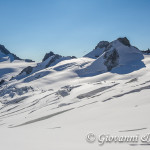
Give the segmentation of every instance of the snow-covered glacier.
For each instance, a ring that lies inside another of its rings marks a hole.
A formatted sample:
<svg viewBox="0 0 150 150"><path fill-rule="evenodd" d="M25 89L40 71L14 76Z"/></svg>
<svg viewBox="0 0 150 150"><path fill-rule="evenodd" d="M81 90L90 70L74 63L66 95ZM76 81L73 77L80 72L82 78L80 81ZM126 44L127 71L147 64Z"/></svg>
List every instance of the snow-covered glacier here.
<svg viewBox="0 0 150 150"><path fill-rule="evenodd" d="M127 38L120 38L111 42L103 41L98 44L93 51L81 58L70 57L70 56L65 57L51 53L46 56L41 63L29 62L28 63L22 60L17 60L17 65L11 65L16 62L0 61L0 69L5 68L18 69L21 65L20 69L11 74L3 73L6 81L0 85L0 137L1 149L6 150L64 150L100 150L98 149L107 150L111 149L120 150L134 150L141 149L148 150L150 142L148 143L143 143L139 138L139 141L135 143L130 142L124 143L107 142L100 146L98 140L100 135L125 136L137 136L141 137L150 133L150 120L148 116L150 112L150 98L149 94L150 90L150 56L142 53L139 49L131 45ZM95 140L92 142L87 142L87 135L92 132L95 136ZM27 65L22 66L23 63ZM31 66L31 68L26 67Z"/></svg>

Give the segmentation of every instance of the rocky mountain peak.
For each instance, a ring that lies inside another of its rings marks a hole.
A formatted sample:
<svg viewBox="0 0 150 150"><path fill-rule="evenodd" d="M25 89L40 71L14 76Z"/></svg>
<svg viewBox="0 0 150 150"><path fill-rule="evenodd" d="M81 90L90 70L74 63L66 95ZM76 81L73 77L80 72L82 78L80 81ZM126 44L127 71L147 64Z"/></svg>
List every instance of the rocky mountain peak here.
<svg viewBox="0 0 150 150"><path fill-rule="evenodd" d="M54 55L56 55L51 51L48 53L46 53L42 61L43 62L44 61L50 57Z"/></svg>
<svg viewBox="0 0 150 150"><path fill-rule="evenodd" d="M95 48L95 49L100 48L106 48L109 44L109 42L107 41L100 41Z"/></svg>
<svg viewBox="0 0 150 150"><path fill-rule="evenodd" d="M4 54L6 55L11 54L13 56L15 60L21 60L21 58L20 58L14 54L10 52L10 51L6 49L4 45L0 45L0 51Z"/></svg>
<svg viewBox="0 0 150 150"><path fill-rule="evenodd" d="M7 59L4 59L2 58L7 56L9 60L10 58L11 63L13 60L24 60L26 62L35 62L30 59L22 59L17 56L9 51L9 50L5 48L5 46L0 44L0 51L2 54L0 57L1 61L6 61Z"/></svg>
<svg viewBox="0 0 150 150"><path fill-rule="evenodd" d="M142 59L144 59L144 57L141 51L137 48L131 45L129 40L125 37L121 38L118 38L118 39L111 42L110 43L106 41L102 41L98 43L94 50L93 50L83 57L87 57L95 59L95 61L89 65L86 69L89 70L90 73L98 72L102 72L111 71L122 74L124 73L128 73L141 68L145 67L144 62L143 64ZM147 52L143 52L144 54ZM147 53L149 52L148 50Z"/></svg>
<svg viewBox="0 0 150 150"><path fill-rule="evenodd" d="M107 48L110 44L108 41L100 41L95 48L96 49L92 49L94 50L90 52L83 57L85 57L94 58L92 59L97 59Z"/></svg>
<svg viewBox="0 0 150 150"><path fill-rule="evenodd" d="M130 47L131 45L129 40L125 37L121 38L116 39L118 40L123 44L126 46Z"/></svg>
<svg viewBox="0 0 150 150"><path fill-rule="evenodd" d="M4 45L0 45L0 51L5 54L8 55L6 54L10 54L10 52L6 49Z"/></svg>

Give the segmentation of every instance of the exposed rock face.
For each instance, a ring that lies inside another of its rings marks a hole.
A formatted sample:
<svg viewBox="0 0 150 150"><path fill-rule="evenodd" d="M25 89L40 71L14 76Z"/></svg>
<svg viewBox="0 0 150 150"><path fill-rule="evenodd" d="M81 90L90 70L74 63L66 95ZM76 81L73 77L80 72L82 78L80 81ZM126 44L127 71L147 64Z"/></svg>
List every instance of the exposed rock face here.
<svg viewBox="0 0 150 150"><path fill-rule="evenodd" d="M145 51L142 51L143 54L150 54L150 49L149 49Z"/></svg>
<svg viewBox="0 0 150 150"><path fill-rule="evenodd" d="M96 49L92 49L94 50L90 52L83 57L86 57L96 59L105 51L106 51L106 50L110 43L107 41L100 41L95 48Z"/></svg>
<svg viewBox="0 0 150 150"><path fill-rule="evenodd" d="M50 66L50 65L58 59L59 59L63 56L57 55L59 54L55 54L55 56L54 54L52 59L49 59L51 60L47 63L46 68Z"/></svg>
<svg viewBox="0 0 150 150"><path fill-rule="evenodd" d="M0 51L5 54L7 55L11 53L3 46L5 45L0 45Z"/></svg>
<svg viewBox="0 0 150 150"><path fill-rule="evenodd" d="M105 61L104 62L105 67L106 66L108 71L112 71L110 70L115 67L119 64L119 55L116 49L114 49L114 50L106 52L104 56Z"/></svg>
<svg viewBox="0 0 150 150"><path fill-rule="evenodd" d="M30 59L22 59L17 56L9 51L9 50L6 49L4 45L0 45L0 51L7 56L11 56L9 55L13 56L12 62L14 60L24 60L26 62L35 62Z"/></svg>
<svg viewBox="0 0 150 150"><path fill-rule="evenodd" d="M104 52L105 52L111 49L112 45L112 42L104 41L100 41L95 48L96 49L94 49L83 57L86 57L96 59L102 55L103 53ZM131 45L129 41L126 37L122 37L124 38L119 38L115 41L118 41L122 44L126 46L130 47Z"/></svg>
<svg viewBox="0 0 150 150"><path fill-rule="evenodd" d="M51 51L48 53L46 53L42 61L43 62L44 61L50 57L54 55L56 55Z"/></svg>
<svg viewBox="0 0 150 150"><path fill-rule="evenodd" d="M63 58L63 56L56 54L55 54L51 51L48 53L46 53L42 61L43 62L47 60L47 59L51 57L51 58L47 64L46 64L45 68L49 67L52 63L56 62L57 59ZM76 58L75 56L67 56L71 59Z"/></svg>
<svg viewBox="0 0 150 150"><path fill-rule="evenodd" d="M30 59L25 59L25 62L36 62Z"/></svg>
<svg viewBox="0 0 150 150"><path fill-rule="evenodd" d="M27 75L31 73L33 69L33 67L29 66L25 68L19 73L21 74L25 72L26 74Z"/></svg>
<svg viewBox="0 0 150 150"><path fill-rule="evenodd" d="M78 57L72 56L69 57L73 59L77 58Z"/></svg>
<svg viewBox="0 0 150 150"><path fill-rule="evenodd" d="M15 79L19 80L25 77L26 76L30 75L43 69L53 66L62 61L72 59L77 57L73 56L66 56L66 57L56 54L52 53L54 52L49 52L48 54L47 52L42 61L42 62L39 63L34 67L29 66L24 69L16 76L12 78L12 80Z"/></svg>
<svg viewBox="0 0 150 150"><path fill-rule="evenodd" d="M109 44L109 42L107 41L100 41L95 48L95 49L100 48L104 48L105 47L106 48Z"/></svg>
<svg viewBox="0 0 150 150"><path fill-rule="evenodd" d="M1 85L6 81L2 79L0 82L0 86Z"/></svg>
<svg viewBox="0 0 150 150"><path fill-rule="evenodd" d="M125 37L124 38L120 38L116 39L118 40L123 44L126 46L130 47L131 45L129 40Z"/></svg>
<svg viewBox="0 0 150 150"><path fill-rule="evenodd" d="M9 53L11 52L7 50L4 45L0 45L0 51L6 55L11 54L14 58L16 60L21 60L21 58L17 57L15 54L11 53Z"/></svg>
<svg viewBox="0 0 150 150"><path fill-rule="evenodd" d="M81 68L79 72L78 70L80 76L87 76L87 73L90 77L90 75L107 72L108 71L110 71L114 73L122 74L126 74L136 70L138 70L144 67L145 67L145 65L142 60L144 57L141 51L137 48L131 45L129 41L126 37L122 38L118 38L118 39L111 42L110 43L106 41L99 42L95 49L90 52L86 55L84 57L94 58L95 60L89 65L85 68ZM150 50L146 52L148 53Z"/></svg>

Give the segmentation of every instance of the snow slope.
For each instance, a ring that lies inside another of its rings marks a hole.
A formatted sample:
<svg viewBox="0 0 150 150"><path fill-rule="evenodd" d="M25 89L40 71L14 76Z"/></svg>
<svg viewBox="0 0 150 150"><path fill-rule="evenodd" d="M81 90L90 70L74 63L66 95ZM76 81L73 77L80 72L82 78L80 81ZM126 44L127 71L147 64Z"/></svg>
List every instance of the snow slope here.
<svg viewBox="0 0 150 150"><path fill-rule="evenodd" d="M87 67L80 70L80 74L83 76L87 76L88 74L90 75L103 73L109 71L114 72L112 73L124 74L129 73L142 68L145 67L145 66L142 60L143 60L144 57L141 51L133 46L131 46L127 38L121 38L106 44L108 45L104 46L106 47L102 47L105 49L99 49L99 48L94 50L90 53L84 56L87 57L92 58L93 56L93 52L95 55L95 52L99 52L99 57L94 61ZM125 44L120 41L120 39L124 41L128 43L129 44ZM103 41L99 43L103 43L105 41ZM97 51L98 50L100 51Z"/></svg>
<svg viewBox="0 0 150 150"><path fill-rule="evenodd" d="M100 41L95 48L96 49L94 49L83 57L87 57L95 59L99 57L101 55L102 55L105 50L106 50L110 43L107 41Z"/></svg>
<svg viewBox="0 0 150 150"><path fill-rule="evenodd" d="M56 54L52 53L54 52L49 52L48 54L47 52L42 61L43 62L38 63L37 65L33 67L29 66L25 68L18 74L13 78L19 80L21 80L19 79L25 78L25 77L37 72L41 70L55 65L62 61L67 60L69 60L75 58L74 56L63 56Z"/></svg>
<svg viewBox="0 0 150 150"><path fill-rule="evenodd" d="M33 62L26 62L23 60L16 60L12 62L11 63L6 61L7 62L0 62L0 80L5 79L3 80L7 80L6 81L11 79L13 77L17 75L18 75L18 72L19 74L22 70L23 69L28 66L34 66L37 64Z"/></svg>
<svg viewBox="0 0 150 150"><path fill-rule="evenodd" d="M111 149L120 150L135 150L139 149L144 150L148 150L149 145L140 141L133 146L132 143L106 143L102 146L99 146L97 139L92 143L87 143L86 138L87 134L91 132L97 136L103 134L108 134L116 136L134 136L136 135L143 136L150 132L150 120L148 116L150 112L150 98L149 94L150 90L150 57L148 54L141 57L141 53L137 52L135 48L129 48L132 59L124 60L119 60L119 63L128 64L130 62L134 63L134 58L136 57L137 62L142 62L145 66L128 73L119 73L111 71L86 76L82 76L82 70L85 70L95 62L99 61L101 57L95 59L86 57L61 61L55 65L38 71L19 80L10 80L7 85L2 86L0 89L0 130L1 134L0 138L1 144L1 149L6 150L54 150L52 149L61 150L92 150L113 150ZM123 53L120 46L127 49L127 54L129 53L128 49L116 41L118 52L120 57ZM98 62L93 69L97 70ZM88 71L84 73L89 74Z"/></svg>

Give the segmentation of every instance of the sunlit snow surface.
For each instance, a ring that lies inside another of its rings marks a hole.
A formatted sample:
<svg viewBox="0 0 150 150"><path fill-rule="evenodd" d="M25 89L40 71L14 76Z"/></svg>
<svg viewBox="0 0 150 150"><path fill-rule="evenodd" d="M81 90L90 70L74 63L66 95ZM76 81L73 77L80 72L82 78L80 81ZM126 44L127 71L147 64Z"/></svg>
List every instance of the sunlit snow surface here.
<svg viewBox="0 0 150 150"><path fill-rule="evenodd" d="M149 120L150 109L150 56L144 56L143 62L146 66L130 73L122 74L111 72L105 72L101 74L84 77L80 75L80 71L87 68L96 60L88 58L81 58L63 61L53 66L34 73L20 80L13 80L6 85L2 86L0 90L0 148L3 150L85 150L100 150L98 149L107 150L138 150L136 149L144 150L148 150L150 145L144 145L140 142L134 146L127 143L116 144L114 143L107 143L102 146L99 146L97 140L93 143L89 143L85 140L88 133L92 132L97 136L103 134L133 136L138 134L141 136L150 133L150 118Z"/></svg>
<svg viewBox="0 0 150 150"><path fill-rule="evenodd" d="M19 74L22 70L28 66L35 66L35 63L33 62L29 63L22 60L15 60L12 62L8 61L0 62L0 81L1 79L8 80L9 80L13 77Z"/></svg>

